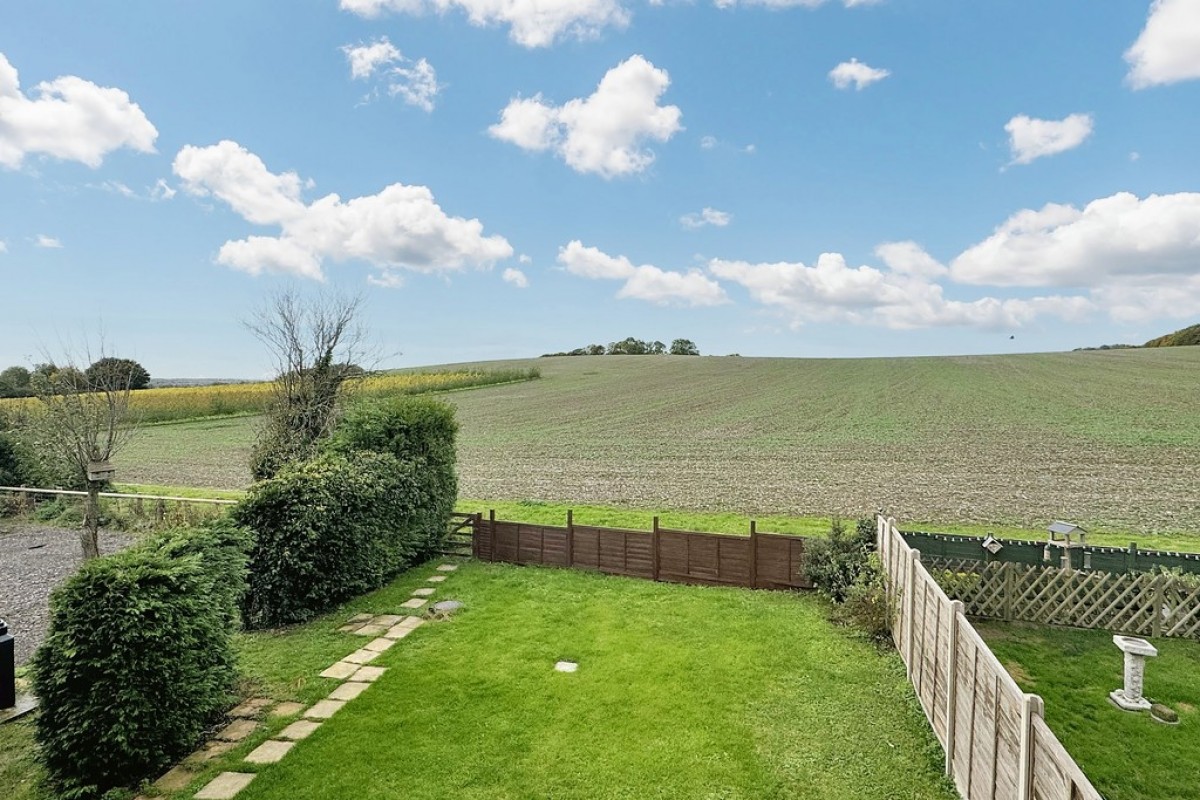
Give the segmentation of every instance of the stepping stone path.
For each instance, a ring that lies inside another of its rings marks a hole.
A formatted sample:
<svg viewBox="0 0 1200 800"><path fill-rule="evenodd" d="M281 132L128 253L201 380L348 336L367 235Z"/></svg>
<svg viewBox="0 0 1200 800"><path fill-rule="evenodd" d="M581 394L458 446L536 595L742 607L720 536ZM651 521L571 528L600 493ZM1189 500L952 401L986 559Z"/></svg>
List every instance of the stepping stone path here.
<svg viewBox="0 0 1200 800"><path fill-rule="evenodd" d="M268 713L275 718L303 715L243 757L246 763L260 765L278 763L293 749L296 743L309 737L327 720L365 691L386 672L386 668L366 665L425 623L425 619L412 615L358 613L337 629L341 632L372 637L371 641L321 672L322 677L342 682L326 697L307 708L300 703L286 702L271 708L273 701L264 697L247 700L231 712L232 721L203 749L161 777L155 785L163 791L178 791L187 785L196 775L186 764L199 764L232 749L259 727L257 719ZM195 794L195 800L231 800L254 779L256 773L222 772ZM411 609L423 607L436 588L426 587L414 590L413 597L401 605ZM451 573L459 568L454 563L437 566L438 573ZM435 574L426 580L432 584L446 581L447 574Z"/></svg>

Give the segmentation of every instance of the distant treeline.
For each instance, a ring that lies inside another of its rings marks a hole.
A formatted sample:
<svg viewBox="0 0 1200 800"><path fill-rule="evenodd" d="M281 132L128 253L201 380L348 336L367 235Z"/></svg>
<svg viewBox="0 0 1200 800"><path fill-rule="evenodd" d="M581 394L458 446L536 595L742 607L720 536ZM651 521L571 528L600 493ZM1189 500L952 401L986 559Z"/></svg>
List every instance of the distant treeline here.
<svg viewBox="0 0 1200 800"><path fill-rule="evenodd" d="M612 342L607 345L594 344L564 352L546 353L541 357L570 356L619 355L701 355L695 343L688 339L674 339L669 347L660 341L645 341L632 337L616 342Z"/></svg>
<svg viewBox="0 0 1200 800"><path fill-rule="evenodd" d="M1148 348L1180 346L1193 346L1200 345L1200 324L1196 324L1150 340L1143 345L1121 344L1104 345L1097 347L1077 348L1077 350L1102 350Z"/></svg>

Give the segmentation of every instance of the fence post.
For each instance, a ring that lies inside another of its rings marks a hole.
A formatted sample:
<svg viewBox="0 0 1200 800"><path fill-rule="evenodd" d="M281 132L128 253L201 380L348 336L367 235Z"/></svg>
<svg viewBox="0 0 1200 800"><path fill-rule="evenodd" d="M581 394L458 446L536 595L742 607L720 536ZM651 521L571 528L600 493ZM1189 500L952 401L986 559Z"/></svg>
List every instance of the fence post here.
<svg viewBox="0 0 1200 800"><path fill-rule="evenodd" d="M920 559L920 551L912 549L906 567L906 581L904 589L905 593L905 659L909 680L913 678L913 665L914 629L913 618L915 611L915 595L914 580L916 573L916 566Z"/></svg>
<svg viewBox="0 0 1200 800"><path fill-rule="evenodd" d="M567 553L567 567L573 567L574 532L573 515L573 509L567 509L567 541L566 545Z"/></svg>
<svg viewBox="0 0 1200 800"><path fill-rule="evenodd" d="M950 624L947 640L949 649L947 661L946 736L945 749L945 775L953 778L953 766L955 751L956 721L958 641L959 619L964 613L964 604L958 600L951 600L950 605Z"/></svg>
<svg viewBox="0 0 1200 800"><path fill-rule="evenodd" d="M489 536L491 543L492 562L498 560L497 555L497 543L495 533L495 513L494 509L489 509Z"/></svg>
<svg viewBox="0 0 1200 800"><path fill-rule="evenodd" d="M749 565L750 580L749 581L751 588L757 588L757 545L758 547L756 521L750 519L750 541L749 546L750 550Z"/></svg>
<svg viewBox="0 0 1200 800"><path fill-rule="evenodd" d="M1164 575L1160 575L1155 579L1153 611L1152 635L1159 638L1162 634L1163 624L1163 615L1165 595L1165 587L1169 578Z"/></svg>
<svg viewBox="0 0 1200 800"><path fill-rule="evenodd" d="M1013 619L1013 600L1015 577L1014 571L1015 565L1013 562L1007 562L1002 566L1003 576L1004 619L1010 623Z"/></svg>
<svg viewBox="0 0 1200 800"><path fill-rule="evenodd" d="M653 516L651 538L652 554L652 574L653 580L658 581L660 570L659 545L660 541L659 530L659 516Z"/></svg>
<svg viewBox="0 0 1200 800"><path fill-rule="evenodd" d="M1044 703L1040 696L1032 694L1024 694L1021 711L1021 719L1018 782L1018 800L1030 800L1032 796L1033 749L1033 727L1032 720L1034 716L1043 717L1044 709Z"/></svg>

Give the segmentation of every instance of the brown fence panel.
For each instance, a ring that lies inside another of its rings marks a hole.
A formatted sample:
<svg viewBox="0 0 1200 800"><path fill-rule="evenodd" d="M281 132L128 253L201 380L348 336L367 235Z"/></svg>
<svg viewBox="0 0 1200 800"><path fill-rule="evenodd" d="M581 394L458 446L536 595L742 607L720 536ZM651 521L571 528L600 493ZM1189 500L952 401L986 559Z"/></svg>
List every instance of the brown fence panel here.
<svg viewBox="0 0 1200 800"><path fill-rule="evenodd" d="M812 589L813 585L806 572L805 549L806 540L800 537L763 533L755 535L756 588L792 589Z"/></svg>
<svg viewBox="0 0 1200 800"><path fill-rule="evenodd" d="M750 586L750 542L749 538L699 532L658 529L659 580L714 585Z"/></svg>

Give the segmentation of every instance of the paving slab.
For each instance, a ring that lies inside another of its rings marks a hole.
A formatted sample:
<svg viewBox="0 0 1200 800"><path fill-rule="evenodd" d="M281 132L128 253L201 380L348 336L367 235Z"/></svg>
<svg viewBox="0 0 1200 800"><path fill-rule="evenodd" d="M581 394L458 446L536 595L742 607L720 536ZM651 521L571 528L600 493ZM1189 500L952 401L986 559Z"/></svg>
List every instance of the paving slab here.
<svg viewBox="0 0 1200 800"><path fill-rule="evenodd" d="M270 698L252 698L240 704L230 712L230 717L241 718L248 718L260 716L266 708L274 703Z"/></svg>
<svg viewBox="0 0 1200 800"><path fill-rule="evenodd" d="M319 722L307 720L298 720L285 728L278 734L279 738L291 740L301 740L307 738L320 727L321 723Z"/></svg>
<svg viewBox="0 0 1200 800"><path fill-rule="evenodd" d="M402 607L412 609L420 608L425 605L428 601L421 598L414 597L401 604Z"/></svg>
<svg viewBox="0 0 1200 800"><path fill-rule="evenodd" d="M448 577L445 575L436 575L426 578L427 582L436 583L444 582Z"/></svg>
<svg viewBox="0 0 1200 800"><path fill-rule="evenodd" d="M355 682L363 682L368 683L375 682L387 669L382 667L364 666L350 677L350 681Z"/></svg>
<svg viewBox="0 0 1200 800"><path fill-rule="evenodd" d="M328 697L329 700L348 701L355 699L364 691L369 687L369 683L348 682L338 686Z"/></svg>
<svg viewBox="0 0 1200 800"><path fill-rule="evenodd" d="M204 763L220 756L232 749L237 743L231 742L216 740L209 742L203 747L185 759L185 763L194 764Z"/></svg>
<svg viewBox="0 0 1200 800"><path fill-rule="evenodd" d="M183 765L177 765L164 774L155 781L153 785L158 789L164 792L176 792L182 790L196 777L196 773L192 771Z"/></svg>
<svg viewBox="0 0 1200 800"><path fill-rule="evenodd" d="M372 614L368 613L357 613L348 620L349 623L363 623L372 619Z"/></svg>
<svg viewBox="0 0 1200 800"><path fill-rule="evenodd" d="M373 624L382 625L386 627L390 627L400 622L404 618L402 615L388 614L376 616L373 621Z"/></svg>
<svg viewBox="0 0 1200 800"><path fill-rule="evenodd" d="M459 566L452 564L442 564L437 567L437 570L443 572L452 572L457 570Z"/></svg>
<svg viewBox="0 0 1200 800"><path fill-rule="evenodd" d="M329 678L337 680L344 680L354 673L360 664L346 661L339 661L320 673L321 677Z"/></svg>
<svg viewBox="0 0 1200 800"><path fill-rule="evenodd" d="M337 631L344 633L355 633L364 623L354 623L341 626Z"/></svg>
<svg viewBox="0 0 1200 800"><path fill-rule="evenodd" d="M414 629L422 625L426 622L422 617L414 616L406 616L396 625L399 627L405 627Z"/></svg>
<svg viewBox="0 0 1200 800"><path fill-rule="evenodd" d="M384 636L389 639L398 640L403 638L412 633L415 628L397 625L385 632Z"/></svg>
<svg viewBox="0 0 1200 800"><path fill-rule="evenodd" d="M377 658L380 654L380 652L368 650L364 648L356 651L345 657L342 661L357 665L367 664Z"/></svg>
<svg viewBox="0 0 1200 800"><path fill-rule="evenodd" d="M294 745L293 741L268 740L246 755L244 760L249 763L258 764L268 764L280 762Z"/></svg>
<svg viewBox="0 0 1200 800"><path fill-rule="evenodd" d="M244 739L258 727L258 723L253 720L247 719L236 719L220 731L216 736L217 739L233 742L240 741Z"/></svg>
<svg viewBox="0 0 1200 800"><path fill-rule="evenodd" d="M305 708L304 704L289 701L278 704L270 713L271 717L286 717L295 715L299 713Z"/></svg>
<svg viewBox="0 0 1200 800"><path fill-rule="evenodd" d="M414 590L411 594L415 597L429 597L435 593L436 589L432 587L422 587Z"/></svg>
<svg viewBox="0 0 1200 800"><path fill-rule="evenodd" d="M316 719L327 719L331 717L345 705L345 702L341 701L325 699L318 702L306 711L304 715L309 718Z"/></svg>
<svg viewBox="0 0 1200 800"><path fill-rule="evenodd" d="M196 800L229 800L234 797L252 781L256 774L252 773L222 772L195 795Z"/></svg>
<svg viewBox="0 0 1200 800"><path fill-rule="evenodd" d="M396 643L394 639L382 637L373 640L364 645L364 649L376 652L384 652Z"/></svg>

